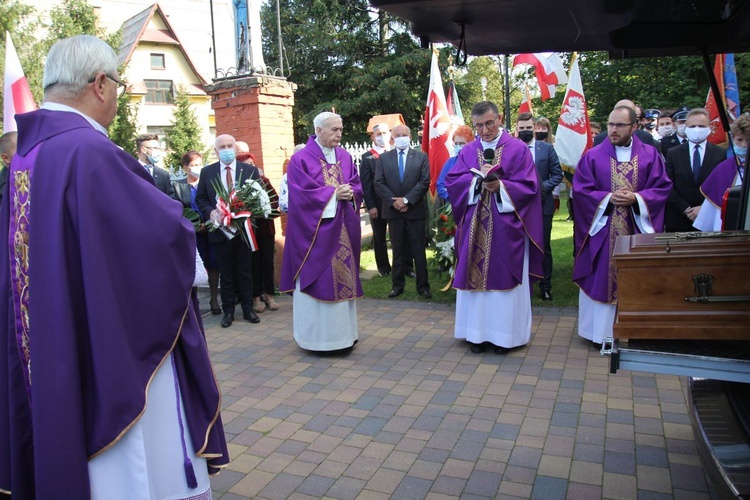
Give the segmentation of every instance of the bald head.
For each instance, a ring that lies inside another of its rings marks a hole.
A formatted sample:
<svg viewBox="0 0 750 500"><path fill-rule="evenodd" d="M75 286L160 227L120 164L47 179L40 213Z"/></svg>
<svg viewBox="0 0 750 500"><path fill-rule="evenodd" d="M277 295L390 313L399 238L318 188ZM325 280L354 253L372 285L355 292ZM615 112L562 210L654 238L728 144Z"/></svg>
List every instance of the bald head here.
<svg viewBox="0 0 750 500"><path fill-rule="evenodd" d="M636 106L634 102L632 100L626 99L622 99L616 103L613 109L615 109L619 107L626 107L631 109L635 112L637 112Z"/></svg>
<svg viewBox="0 0 750 500"><path fill-rule="evenodd" d="M401 124L396 126L392 129L391 134L395 139L395 137L404 136L410 136L410 130L408 126Z"/></svg>
<svg viewBox="0 0 750 500"><path fill-rule="evenodd" d="M242 141L236 141L235 145L235 149L237 154L249 153L250 151L249 146L246 142Z"/></svg>

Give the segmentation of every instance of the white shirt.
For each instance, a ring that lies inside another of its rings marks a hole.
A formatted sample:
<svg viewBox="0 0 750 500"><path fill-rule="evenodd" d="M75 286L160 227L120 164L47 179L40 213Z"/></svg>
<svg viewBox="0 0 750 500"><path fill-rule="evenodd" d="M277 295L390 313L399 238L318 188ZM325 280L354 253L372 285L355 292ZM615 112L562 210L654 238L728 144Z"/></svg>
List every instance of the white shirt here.
<svg viewBox="0 0 750 500"><path fill-rule="evenodd" d="M530 150L532 157L533 161L536 162L535 157L535 144L536 140L534 139L533 138L531 142L527 144Z"/></svg>
<svg viewBox="0 0 750 500"><path fill-rule="evenodd" d="M229 167L231 171L231 176L235 184L237 180L236 173L236 160L233 160L231 164L227 165L221 162L220 163L220 178L223 185L225 189L229 192L231 188L227 185L226 176L226 168Z"/></svg>
<svg viewBox="0 0 750 500"><path fill-rule="evenodd" d="M696 147L700 146L699 152L701 165L702 165L706 152L706 145L707 141L705 140L700 143L695 143L689 142L689 162L692 168L693 161L693 157Z"/></svg>

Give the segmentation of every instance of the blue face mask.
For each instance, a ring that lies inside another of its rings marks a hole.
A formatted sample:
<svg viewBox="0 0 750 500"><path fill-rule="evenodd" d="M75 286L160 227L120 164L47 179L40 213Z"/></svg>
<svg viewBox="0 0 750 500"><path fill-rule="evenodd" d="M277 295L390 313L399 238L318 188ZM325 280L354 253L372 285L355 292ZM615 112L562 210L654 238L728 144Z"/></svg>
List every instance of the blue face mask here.
<svg viewBox="0 0 750 500"><path fill-rule="evenodd" d="M454 151L457 156L461 150L464 146L465 145L454 145Z"/></svg>
<svg viewBox="0 0 750 500"><path fill-rule="evenodd" d="M232 149L223 149L218 152L221 162L227 165L231 164L235 158L235 151Z"/></svg>
<svg viewBox="0 0 750 500"><path fill-rule="evenodd" d="M745 158L747 157L747 147L741 147L734 145L734 153L740 157Z"/></svg>

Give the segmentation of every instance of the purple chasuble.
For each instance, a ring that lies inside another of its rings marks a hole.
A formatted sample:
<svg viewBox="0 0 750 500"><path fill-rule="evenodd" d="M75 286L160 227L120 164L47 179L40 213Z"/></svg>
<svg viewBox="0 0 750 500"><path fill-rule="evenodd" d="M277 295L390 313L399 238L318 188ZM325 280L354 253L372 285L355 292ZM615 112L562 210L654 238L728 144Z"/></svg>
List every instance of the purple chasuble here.
<svg viewBox="0 0 750 500"><path fill-rule="evenodd" d="M329 164L315 139L312 135L304 148L293 155L290 160L287 173L289 198L289 206L280 287L282 292L292 292L298 279L301 291L320 301L339 302L354 299L363 295L359 274L361 235L359 208L364 198L356 166L348 152L339 146L335 148L336 163ZM324 210L334 195L336 187L341 184L350 184L355 198L351 201L337 201L336 215L332 218L323 218Z"/></svg>
<svg viewBox="0 0 750 500"><path fill-rule="evenodd" d="M637 193L645 202L648 213L641 213L640 217L647 217L656 232L662 232L665 207L671 188L671 182L667 176L662 158L654 147L644 144L634 135L630 162L618 162L615 149L609 140L589 150L580 160L574 176L572 194L575 220L573 281L593 300L604 303L616 303L617 289L615 269L611 258L617 236L633 235L640 232L633 215L634 205L629 207L613 207L604 227L593 236L589 235L598 209L608 195L623 187Z"/></svg>
<svg viewBox="0 0 750 500"><path fill-rule="evenodd" d="M516 211L504 213L498 211L496 200L499 195L483 190L477 204L468 204L474 196L468 192L474 175L471 168L479 170L484 162L482 145L479 139L465 146L460 152L454 167L447 174L445 184L453 209L453 215L457 225L455 244L457 259L454 288L471 291L503 291L512 289L522 283L525 242L529 237L529 269L530 281L537 281L542 275L543 244L542 213L539 177L528 146L504 131L496 147L492 172L497 174L514 205Z"/></svg>
<svg viewBox="0 0 750 500"><path fill-rule="evenodd" d="M712 203L720 209L723 204L723 198L726 191L734 185L739 174L735 157L730 157L715 167L714 169L704 181L700 188L703 195Z"/></svg>
<svg viewBox="0 0 750 500"><path fill-rule="evenodd" d="M193 292L195 239L193 227L182 215L182 205L158 190L147 170L76 113L40 110L17 116L19 140L8 183L15 197L4 196L0 213L0 319L5 326L0 332L3 349L0 365L0 492L11 491L13 499L56 498L90 498L88 461L118 441L145 410L147 388L158 368L174 354L176 373L191 439L197 455L207 458L211 474L229 462L220 414L221 394L211 366L196 297Z"/></svg>

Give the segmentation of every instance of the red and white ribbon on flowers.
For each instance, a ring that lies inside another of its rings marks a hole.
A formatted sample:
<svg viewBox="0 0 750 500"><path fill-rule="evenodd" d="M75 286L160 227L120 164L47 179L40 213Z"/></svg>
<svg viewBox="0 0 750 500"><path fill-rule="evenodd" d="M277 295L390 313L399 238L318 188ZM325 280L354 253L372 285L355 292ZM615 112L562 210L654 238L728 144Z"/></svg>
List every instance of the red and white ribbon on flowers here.
<svg viewBox="0 0 750 500"><path fill-rule="evenodd" d="M232 212L230 207L236 200L236 194L233 190L229 195L229 203L220 198L217 203L217 208L220 213L222 226L230 227L232 220L236 220L242 224L245 228L249 245L252 251L256 251L258 248L256 237L252 228L251 219L252 212L248 211L241 211L234 213Z"/></svg>

